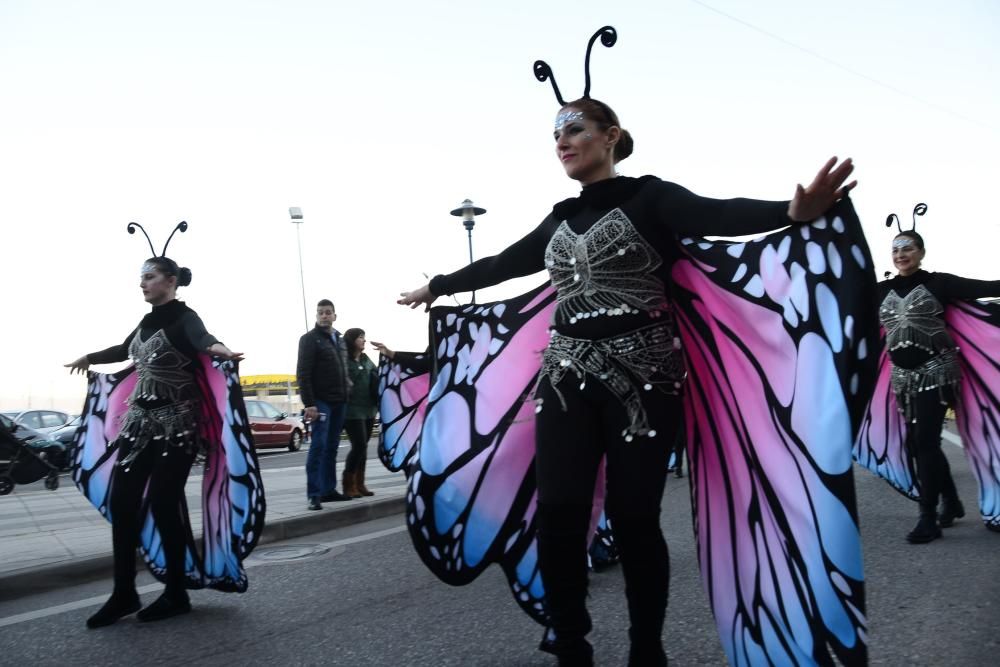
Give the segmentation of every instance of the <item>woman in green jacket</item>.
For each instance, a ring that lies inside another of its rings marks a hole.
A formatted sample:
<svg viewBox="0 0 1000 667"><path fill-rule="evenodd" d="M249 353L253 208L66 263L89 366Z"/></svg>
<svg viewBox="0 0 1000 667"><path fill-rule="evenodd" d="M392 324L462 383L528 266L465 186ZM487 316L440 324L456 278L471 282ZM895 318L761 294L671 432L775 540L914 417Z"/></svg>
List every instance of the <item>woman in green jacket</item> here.
<svg viewBox="0 0 1000 667"><path fill-rule="evenodd" d="M365 485L365 469L367 457L367 444L371 434L377 409L377 394L378 378L376 366L364 352L366 342L364 330L358 328L352 328L345 331L344 338L348 352L348 375L352 384L344 425L351 444L351 449L347 457L343 473L343 493L354 498L375 495Z"/></svg>

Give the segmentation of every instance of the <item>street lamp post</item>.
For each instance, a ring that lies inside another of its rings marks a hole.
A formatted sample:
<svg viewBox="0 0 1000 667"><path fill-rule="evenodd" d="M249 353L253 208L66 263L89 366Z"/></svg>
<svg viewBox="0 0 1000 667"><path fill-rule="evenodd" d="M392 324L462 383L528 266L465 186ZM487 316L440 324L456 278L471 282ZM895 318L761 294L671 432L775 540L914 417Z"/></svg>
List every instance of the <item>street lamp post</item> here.
<svg viewBox="0 0 1000 667"><path fill-rule="evenodd" d="M301 225L304 221L302 210L298 207L289 207L289 213L291 221L295 225L296 229L300 275L300 279L305 330L309 330L309 326L304 285L304 277L302 256L300 231Z"/></svg>
<svg viewBox="0 0 1000 667"><path fill-rule="evenodd" d="M463 217L463 225L467 231L468 236L469 256L469 263L473 263L472 236L472 231L475 225L475 215L482 215L486 213L486 209L480 207L476 207L470 199L465 199L459 207L451 211L451 215ZM472 293L472 303L475 304L475 290Z"/></svg>

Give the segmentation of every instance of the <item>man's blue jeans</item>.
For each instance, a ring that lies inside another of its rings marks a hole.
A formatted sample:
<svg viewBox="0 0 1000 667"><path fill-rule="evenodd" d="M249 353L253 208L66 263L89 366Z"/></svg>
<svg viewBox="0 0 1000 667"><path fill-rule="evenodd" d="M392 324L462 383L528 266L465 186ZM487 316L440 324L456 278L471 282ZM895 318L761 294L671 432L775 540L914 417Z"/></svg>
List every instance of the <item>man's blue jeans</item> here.
<svg viewBox="0 0 1000 667"><path fill-rule="evenodd" d="M319 497L335 491L337 483L336 464L339 442L347 407L346 402L333 403L317 400L315 405L320 413L318 419L312 423L312 438L306 461L307 485L307 498Z"/></svg>

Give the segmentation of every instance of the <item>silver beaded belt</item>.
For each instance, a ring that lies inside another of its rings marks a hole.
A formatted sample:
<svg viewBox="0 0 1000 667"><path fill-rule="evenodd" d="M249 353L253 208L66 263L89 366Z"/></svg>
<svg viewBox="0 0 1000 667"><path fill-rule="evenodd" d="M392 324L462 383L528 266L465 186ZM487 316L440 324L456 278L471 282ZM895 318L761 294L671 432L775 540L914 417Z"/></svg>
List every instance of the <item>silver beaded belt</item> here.
<svg viewBox="0 0 1000 667"><path fill-rule="evenodd" d="M891 371L891 384L899 406L907 421L914 422L916 417L912 407L912 398L920 392L957 386L961 379L961 371L957 348L952 348L932 357L916 368L910 369L901 368L893 365Z"/></svg>
<svg viewBox="0 0 1000 667"><path fill-rule="evenodd" d="M144 408L132 402L122 419L118 438L124 437L133 442L131 450L117 465L127 468L152 440L163 440L167 446L192 448L197 438L197 428L198 414L196 401L179 401L155 408ZM164 456L168 450L164 449Z"/></svg>
<svg viewBox="0 0 1000 667"><path fill-rule="evenodd" d="M656 390L666 394L680 395L687 375L680 340L676 335L672 316L668 312L658 323L624 334L598 340L576 339L552 330L548 347L544 351L539 380L546 378L566 411L565 400L558 386L570 371L580 382L579 388L584 390L588 376L595 378L621 402L628 416L629 425L621 432L626 441L631 442L636 435L656 436L655 430L650 429L640 392ZM536 398L536 412L541 412L543 399Z"/></svg>

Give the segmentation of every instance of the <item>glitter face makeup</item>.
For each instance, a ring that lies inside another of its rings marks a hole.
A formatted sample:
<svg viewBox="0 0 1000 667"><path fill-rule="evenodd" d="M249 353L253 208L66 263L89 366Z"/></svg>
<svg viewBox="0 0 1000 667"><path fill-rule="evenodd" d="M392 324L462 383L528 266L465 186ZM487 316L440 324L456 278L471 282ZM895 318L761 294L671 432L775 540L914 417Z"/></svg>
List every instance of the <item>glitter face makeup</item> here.
<svg viewBox="0 0 1000 667"><path fill-rule="evenodd" d="M558 114L555 121L554 130L558 132L562 130L566 124L574 121L583 120L584 116L583 112L577 111L566 111Z"/></svg>

